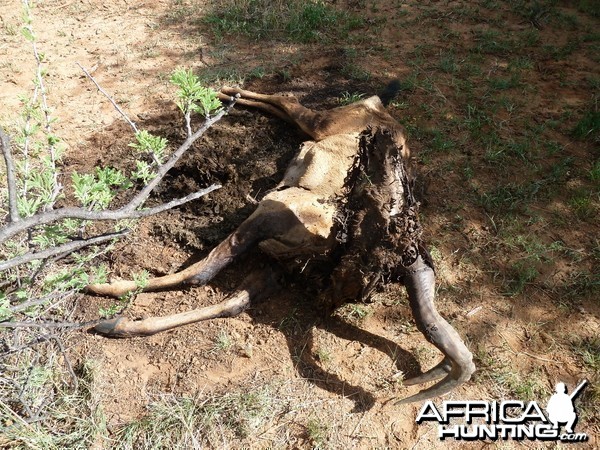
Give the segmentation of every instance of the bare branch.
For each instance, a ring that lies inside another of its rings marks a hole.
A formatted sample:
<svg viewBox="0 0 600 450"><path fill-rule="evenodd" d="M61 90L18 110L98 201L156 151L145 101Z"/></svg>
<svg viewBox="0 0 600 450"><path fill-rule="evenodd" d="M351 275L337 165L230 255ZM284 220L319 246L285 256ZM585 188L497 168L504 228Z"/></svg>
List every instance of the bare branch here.
<svg viewBox="0 0 600 450"><path fill-rule="evenodd" d="M166 174L189 148L199 138L213 125L220 120L223 116L227 114L235 104L240 95L231 98L231 103L214 116L207 118L203 125L191 136L187 138L185 142L173 153L167 162L158 168L156 177L148 183L148 185L139 192L132 200L129 204L124 207L125 209L134 210L140 206L146 199Z"/></svg>
<svg viewBox="0 0 600 450"><path fill-rule="evenodd" d="M190 113L189 111L184 114L185 118L187 134L188 138L192 136L191 119L191 111Z"/></svg>
<svg viewBox="0 0 600 450"><path fill-rule="evenodd" d="M69 321L61 322L47 321L29 322L17 321L13 322L7 321L0 322L0 328L45 328L54 329L58 328L71 329L77 329L91 327L97 325L101 320L92 320L94 321L82 322L67 322Z"/></svg>
<svg viewBox="0 0 600 450"><path fill-rule="evenodd" d="M223 186L216 184L209 186L209 187L186 196L152 208L142 210L132 211L133 218L137 218L144 217L157 214L164 211L171 209L204 196L213 191L218 189Z"/></svg>
<svg viewBox="0 0 600 450"><path fill-rule="evenodd" d="M1 145L7 172L8 195L9 211L9 217L11 222L16 222L20 219L19 216L17 206L17 191L15 173L15 169L10 148L10 141L8 137L0 127L0 144Z"/></svg>
<svg viewBox="0 0 600 450"><path fill-rule="evenodd" d="M36 226L43 225L50 223L69 218L76 219L101 221L131 219L145 217L169 209L165 206L169 204L171 208L177 206L205 195L217 189L221 188L221 185L214 184L209 187L180 199L172 201L167 204L144 210L136 210L130 207L131 202L123 207L116 210L95 211L91 211L84 208L74 207L66 207L50 211L25 218L16 223L12 223L0 230L0 244L16 234Z"/></svg>
<svg viewBox="0 0 600 450"><path fill-rule="evenodd" d="M111 240L119 238L130 232L130 230L124 230L118 232L102 235L91 238L73 241L38 252L30 252L0 263L0 271L6 270L35 260L44 259L64 253L70 253L85 247L105 242Z"/></svg>
<svg viewBox="0 0 600 450"><path fill-rule="evenodd" d="M110 95L101 87L90 73L77 61L77 64L82 70L85 74L95 85L100 92L111 102L114 107L129 124L136 134L138 130L134 122L130 120L126 113L122 110Z"/></svg>
<svg viewBox="0 0 600 450"><path fill-rule="evenodd" d="M39 298L29 300L14 306L7 308L13 313L19 312L31 307L44 304L51 300L56 298L60 298L71 295L77 292L76 290L71 290L63 292L55 292Z"/></svg>

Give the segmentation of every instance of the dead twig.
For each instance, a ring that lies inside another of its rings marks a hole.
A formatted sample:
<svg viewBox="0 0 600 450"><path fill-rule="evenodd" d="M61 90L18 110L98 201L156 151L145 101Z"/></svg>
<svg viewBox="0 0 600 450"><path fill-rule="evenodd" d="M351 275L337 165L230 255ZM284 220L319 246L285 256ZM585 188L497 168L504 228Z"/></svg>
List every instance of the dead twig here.
<svg viewBox="0 0 600 450"><path fill-rule="evenodd" d="M73 387L74 391L77 391L79 385L77 376L74 371L68 355L59 336L53 334L49 336L55 343L59 349L63 357L64 363L73 381ZM42 408L41 407L37 414L41 412Z"/></svg>
<svg viewBox="0 0 600 450"><path fill-rule="evenodd" d="M432 425L427 431L420 435L413 445L410 450L414 450L423 438L434 429Z"/></svg>
<svg viewBox="0 0 600 450"><path fill-rule="evenodd" d="M90 73L78 62L76 63L82 70L85 74L94 84L99 91L110 101L113 106L121 115L125 119L136 134L139 132L134 122L130 120L126 113L125 113L108 93L101 87Z"/></svg>
<svg viewBox="0 0 600 450"><path fill-rule="evenodd" d="M34 413L29 406L28 403L23 400L22 395L24 387L22 386L14 380L9 378L3 378L2 382L6 383L11 384L17 394L15 400L19 402L23 408L24 412L26 413L28 417L32 417ZM0 399L0 403L3 403L2 399ZM29 372L27 376L29 378Z"/></svg>
<svg viewBox="0 0 600 450"><path fill-rule="evenodd" d="M354 437L359 428L363 421L367 413L367 411L364 411L359 419L356 424L349 436L352 437Z"/></svg>
<svg viewBox="0 0 600 450"><path fill-rule="evenodd" d="M522 351L518 351L512 348L512 347L505 336L501 333L499 331L499 335L501 336L511 352L517 356L521 354L527 356L531 358L550 363L560 366L561 364L562 363L545 358L526 352Z"/></svg>
<svg viewBox="0 0 600 450"><path fill-rule="evenodd" d="M102 243L119 238L129 233L129 228L121 231L113 233L110 233L86 239L71 241L67 243L38 252L29 252L27 253L0 263L0 271L6 270L35 260L44 259L64 253L70 253L89 246Z"/></svg>
<svg viewBox="0 0 600 450"><path fill-rule="evenodd" d="M71 290L63 292L57 292L50 294L34 299L29 300L14 306L8 308L12 313L16 313L24 310L30 307L36 306L44 304L50 300L57 298L61 298L67 296L69 296L77 292L76 290Z"/></svg>
<svg viewBox="0 0 600 450"><path fill-rule="evenodd" d="M10 139L4 132L2 128L0 128L0 147L1 145L7 172L8 199L9 207L9 218L10 222L16 222L19 220L19 216L17 206L17 190L14 163L10 149Z"/></svg>
<svg viewBox="0 0 600 450"><path fill-rule="evenodd" d="M48 341L54 337L51 335L41 334L32 340L23 344L16 346L11 346L4 352L0 354L0 358L3 358L12 354L20 352L23 350L27 349Z"/></svg>
<svg viewBox="0 0 600 450"><path fill-rule="evenodd" d="M101 320L92 320L94 321L80 322L71 322L63 321L65 322L42 321L35 322L17 321L13 322L7 321L0 322L0 328L37 328L60 329L78 329L91 327L99 323Z"/></svg>

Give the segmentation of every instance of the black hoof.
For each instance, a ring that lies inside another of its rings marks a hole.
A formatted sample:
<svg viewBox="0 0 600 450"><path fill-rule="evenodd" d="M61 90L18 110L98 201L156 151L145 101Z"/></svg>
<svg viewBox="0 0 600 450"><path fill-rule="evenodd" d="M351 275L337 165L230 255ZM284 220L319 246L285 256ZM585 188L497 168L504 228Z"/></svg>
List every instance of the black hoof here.
<svg viewBox="0 0 600 450"><path fill-rule="evenodd" d="M123 321L122 317L112 319L104 320L93 327L91 331L95 333L110 337L127 337L119 329L119 324Z"/></svg>

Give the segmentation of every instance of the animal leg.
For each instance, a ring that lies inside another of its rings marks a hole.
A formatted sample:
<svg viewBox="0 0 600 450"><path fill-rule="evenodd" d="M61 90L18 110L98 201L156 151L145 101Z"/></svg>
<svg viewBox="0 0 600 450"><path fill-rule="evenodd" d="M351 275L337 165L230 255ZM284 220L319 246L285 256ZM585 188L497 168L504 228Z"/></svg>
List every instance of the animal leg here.
<svg viewBox="0 0 600 450"><path fill-rule="evenodd" d="M137 290L144 292L154 291L162 289L172 288L186 284L202 284L207 282L211 279L224 267L232 260L238 249L232 235L212 250L206 258L176 273L150 279L144 286L138 286L134 280L119 280L108 283L94 284L89 285L85 288L86 292L99 295L118 297Z"/></svg>
<svg viewBox="0 0 600 450"><path fill-rule="evenodd" d="M179 272L151 279L143 286L137 286L134 280L121 280L108 283L87 285L86 291L93 294L119 297L125 294L139 289L144 292L172 288L182 285L199 285L208 283L218 272L264 237L269 235L271 227L278 223L277 218L273 218L272 214L265 213L259 208L247 219L242 223L238 229L211 251L207 257Z"/></svg>
<svg viewBox="0 0 600 450"><path fill-rule="evenodd" d="M296 97L292 96L271 95L261 94L250 91L240 89L224 87L221 91L221 93L229 96L233 96L238 94L242 97L238 100L239 104L250 106L273 114L291 123L295 123L299 128L312 138L316 140L320 140L325 137L320 131L322 127L321 123L327 115L327 112L320 112L314 111L301 105Z"/></svg>
<svg viewBox="0 0 600 450"><path fill-rule="evenodd" d="M288 115L282 110L268 103L257 101L249 100L244 98L240 98L236 101L236 105L237 104L257 109L261 111L266 112L283 120L289 123L295 124L294 122L289 115ZM230 101L233 95L229 95L219 92L218 96L220 100L225 101Z"/></svg>
<svg viewBox="0 0 600 450"><path fill-rule="evenodd" d="M235 294L218 304L205 307L181 313L160 317L153 317L140 320L132 320L122 317L103 321L93 327L92 331L109 337L122 338L137 336L148 336L185 325L216 318L232 317L241 313L249 307L252 300L272 293L278 285L275 279L275 274L269 268L261 271L255 271L245 278Z"/></svg>
<svg viewBox="0 0 600 450"><path fill-rule="evenodd" d="M407 158L410 154L405 142L404 132L394 119L388 114L379 97L373 96L354 103L323 111L315 111L301 105L296 97L292 96L270 95L261 94L246 90L224 87L221 91L220 98L228 100L232 96L239 96L238 103L265 111L296 125L314 140L319 141L336 134L351 134L361 132L370 125L375 124L395 131L395 139L402 150L401 154Z"/></svg>

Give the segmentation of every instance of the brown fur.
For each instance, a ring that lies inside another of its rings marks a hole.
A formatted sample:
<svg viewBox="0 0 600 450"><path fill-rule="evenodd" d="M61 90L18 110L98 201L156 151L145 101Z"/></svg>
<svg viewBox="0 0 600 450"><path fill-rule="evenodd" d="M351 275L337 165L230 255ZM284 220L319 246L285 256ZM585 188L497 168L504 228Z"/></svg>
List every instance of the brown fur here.
<svg viewBox="0 0 600 450"><path fill-rule="evenodd" d="M406 383L426 382L444 377L442 381L403 401L409 402L443 394L468 380L474 370L472 356L455 330L439 314L434 306L435 284L433 265L421 240L421 230L417 214L418 205L412 196L409 163L410 154L402 128L386 111L378 97L371 97L353 104L322 112L314 111L302 106L295 97L262 94L236 89L222 89L221 98L225 101L235 94L240 104L258 108L297 125L314 140L305 143L289 166L281 183L263 198L253 214L203 260L177 273L149 280L144 290L164 289L184 284L205 284L234 259L255 245L278 261L329 257L335 248L339 257L327 294L334 306L349 301L365 299L382 283L400 282L405 284L418 329L445 355L444 360L428 372ZM100 322L94 331L113 337L151 334L201 320L235 315L247 308L252 297L267 294L274 284L271 271L251 272L233 296L219 304L171 316L133 321L121 318ZM89 285L88 291L105 295L119 296L138 288L133 281L118 281L108 284Z"/></svg>

